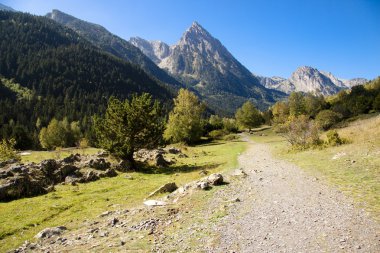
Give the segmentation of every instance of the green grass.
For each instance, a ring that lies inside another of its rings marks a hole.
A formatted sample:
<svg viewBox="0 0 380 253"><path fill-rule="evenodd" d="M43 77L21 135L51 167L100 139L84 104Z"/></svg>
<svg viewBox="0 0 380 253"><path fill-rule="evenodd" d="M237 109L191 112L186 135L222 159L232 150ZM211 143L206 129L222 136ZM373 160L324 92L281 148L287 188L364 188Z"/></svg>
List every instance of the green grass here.
<svg viewBox="0 0 380 253"><path fill-rule="evenodd" d="M26 155L22 155L21 158L21 162L26 163L35 162L33 163L38 163L44 160L49 159L61 159L73 154L79 153L81 155L93 155L99 152L100 150L101 149L93 148L87 148L83 149L75 148L66 148L62 149L53 151L26 151L32 154Z"/></svg>
<svg viewBox="0 0 380 253"><path fill-rule="evenodd" d="M55 192L32 198L26 198L5 203L0 203L0 253L15 248L27 240L33 240L33 236L46 227L64 225L71 229L77 229L84 220L94 218L104 211L136 207L140 205L150 192L167 182L175 182L179 185L201 178L200 170L207 170L211 173L231 169L237 166L237 156L244 150L246 143L238 141L232 142L215 142L198 146L182 148L184 153L189 156L185 158L178 158L176 164L166 169L160 170L161 173L126 173L134 179L125 178L126 172L114 178L108 178L86 184L79 184L78 186L58 185ZM24 161L38 161L55 156L50 152L34 152L28 157L23 157ZM94 148L88 152L98 152Z"/></svg>
<svg viewBox="0 0 380 253"><path fill-rule="evenodd" d="M274 154L280 158L288 160L296 164L314 176L323 178L331 184L336 186L347 195L353 197L356 201L357 205L363 207L370 212L376 220L380 220L380 115L372 115L372 117L362 117L355 121L347 123L345 127L337 130L340 136L348 139L350 143L341 146L307 150L305 151L289 151L290 147L282 137L274 133L270 130L266 130L262 132L265 136L256 135L251 138L255 141L270 144ZM332 158L338 154L344 154L340 158L334 159ZM321 138L325 138L324 134Z"/></svg>

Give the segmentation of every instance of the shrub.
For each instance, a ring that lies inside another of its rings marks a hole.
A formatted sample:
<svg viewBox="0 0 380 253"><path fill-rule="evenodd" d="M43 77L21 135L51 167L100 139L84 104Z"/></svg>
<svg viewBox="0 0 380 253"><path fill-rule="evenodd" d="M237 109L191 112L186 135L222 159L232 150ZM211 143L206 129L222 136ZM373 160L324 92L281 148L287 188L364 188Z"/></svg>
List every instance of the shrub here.
<svg viewBox="0 0 380 253"><path fill-rule="evenodd" d="M20 160L20 157L16 152L14 148L16 141L13 139L7 140L3 139L0 143L0 161L6 161L12 159Z"/></svg>
<svg viewBox="0 0 380 253"><path fill-rule="evenodd" d="M213 139L221 139L226 135L226 131L225 131L221 129L217 130L214 130L208 133L210 134L207 135Z"/></svg>
<svg viewBox="0 0 380 253"><path fill-rule="evenodd" d="M329 129L330 127L337 123L342 119L342 115L338 113L331 110L321 110L317 115L315 119L317 123L319 126L320 127L325 130Z"/></svg>
<svg viewBox="0 0 380 253"><path fill-rule="evenodd" d="M327 139L327 144L331 146L338 146L347 143L347 140L341 138L336 130L331 130L326 133Z"/></svg>
<svg viewBox="0 0 380 253"><path fill-rule="evenodd" d="M240 139L239 138L239 136L235 134L227 134L229 135L225 135L222 139L226 141L231 141Z"/></svg>
<svg viewBox="0 0 380 253"><path fill-rule="evenodd" d="M319 138L319 133L317 124L304 115L301 115L297 117L291 117L288 121L284 126L284 135L288 142L295 148L305 149L314 146L319 145L321 142Z"/></svg>

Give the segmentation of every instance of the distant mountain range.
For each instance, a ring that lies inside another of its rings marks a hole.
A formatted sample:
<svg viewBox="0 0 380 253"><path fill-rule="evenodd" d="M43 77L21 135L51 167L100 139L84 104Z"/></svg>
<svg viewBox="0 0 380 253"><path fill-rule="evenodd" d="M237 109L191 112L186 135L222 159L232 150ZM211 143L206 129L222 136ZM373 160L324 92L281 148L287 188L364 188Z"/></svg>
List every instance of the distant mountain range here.
<svg viewBox="0 0 380 253"><path fill-rule="evenodd" d="M271 77L273 78L258 76L257 77L262 85L270 89L275 89L284 92L288 94L295 91L308 92L315 94L332 95L338 92L343 89L348 89L354 86L366 83L369 80L362 78L356 78L348 80L340 79L336 77L332 74L328 72L320 71L318 69L306 66L298 68L291 76L289 79L287 79L280 77Z"/></svg>
<svg viewBox="0 0 380 253"><path fill-rule="evenodd" d="M260 109L264 109L277 100L284 98L284 93L268 89L261 85L258 79L238 61L233 56L223 45L198 23L194 22L189 29L186 30L177 44L171 46L159 41L149 41L136 37L130 39L130 42L137 47L161 67L178 79L194 88L203 97L207 104L217 111L221 109L231 114L245 101L249 99L253 101Z"/></svg>

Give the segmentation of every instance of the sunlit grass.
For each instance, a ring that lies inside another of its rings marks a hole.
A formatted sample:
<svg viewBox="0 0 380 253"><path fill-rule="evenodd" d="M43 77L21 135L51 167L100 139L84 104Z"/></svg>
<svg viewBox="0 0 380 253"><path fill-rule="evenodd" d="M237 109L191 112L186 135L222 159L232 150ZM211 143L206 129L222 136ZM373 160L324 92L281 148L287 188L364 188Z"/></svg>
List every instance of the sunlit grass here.
<svg viewBox="0 0 380 253"><path fill-rule="evenodd" d="M79 184L78 186L58 185L55 192L31 198L26 198L0 204L0 253L21 245L26 240L33 240L33 236L46 227L64 225L71 229L77 229L85 219L92 219L107 210L130 208L141 205L144 199L154 190L165 183L174 182L179 185L201 178L200 170L206 170L210 173L231 169L237 167L237 156L244 150L246 143L238 141L233 142L214 142L193 147L181 148L188 158L180 158L174 155L170 155L171 158L176 157L177 163L169 168L161 169L159 173L141 173L137 172L127 173L132 179L126 178L126 172L114 178L107 178L87 184ZM54 158L54 154L47 152L33 152L31 156L23 156L23 162L38 161L49 158ZM87 149L89 153L99 151L95 149ZM64 155L61 153L62 158L70 152Z"/></svg>

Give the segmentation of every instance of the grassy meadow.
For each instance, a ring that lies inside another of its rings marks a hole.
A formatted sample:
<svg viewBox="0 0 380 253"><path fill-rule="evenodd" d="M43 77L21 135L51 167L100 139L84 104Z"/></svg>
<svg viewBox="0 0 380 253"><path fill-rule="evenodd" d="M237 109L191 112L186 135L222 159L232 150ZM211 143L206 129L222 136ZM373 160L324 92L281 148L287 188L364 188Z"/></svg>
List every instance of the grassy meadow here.
<svg viewBox="0 0 380 253"><path fill-rule="evenodd" d="M154 190L165 183L174 182L179 186L202 177L199 172L204 169L211 173L224 171L237 167L237 155L244 151L246 143L239 141L222 142L220 141L192 147L181 147L182 151L189 157L181 158L170 154L171 158L175 157L177 162L168 168L156 170L149 173L132 172L128 173L122 173L113 178L107 178L94 182L75 186L67 185L56 185L56 191L48 194L31 198L26 198L0 204L0 252L4 252L19 246L26 240L33 241L33 236L46 227L64 225L71 229L77 229L84 220L94 219L103 212L109 210L117 210L141 206L144 199ZM32 161L36 162L48 158L56 158L57 154L53 152L33 152L28 156L23 156L23 161L28 162ZM75 150L60 151L61 159L67 154L77 151ZM85 153L97 153L97 149L87 149Z"/></svg>
<svg viewBox="0 0 380 253"><path fill-rule="evenodd" d="M373 114L359 117L349 122L343 123L337 130L340 136L347 139L350 143L339 146L313 149L302 151L291 151L289 145L284 138L276 134L270 129L265 130L261 132L265 136L256 135L251 138L255 141L270 144L275 155L280 158L285 159L296 164L312 175L325 180L329 183L337 187L348 196L352 196L356 201L357 205L364 208L371 213L376 220L380 220L380 114ZM326 138L324 133L321 138Z"/></svg>

